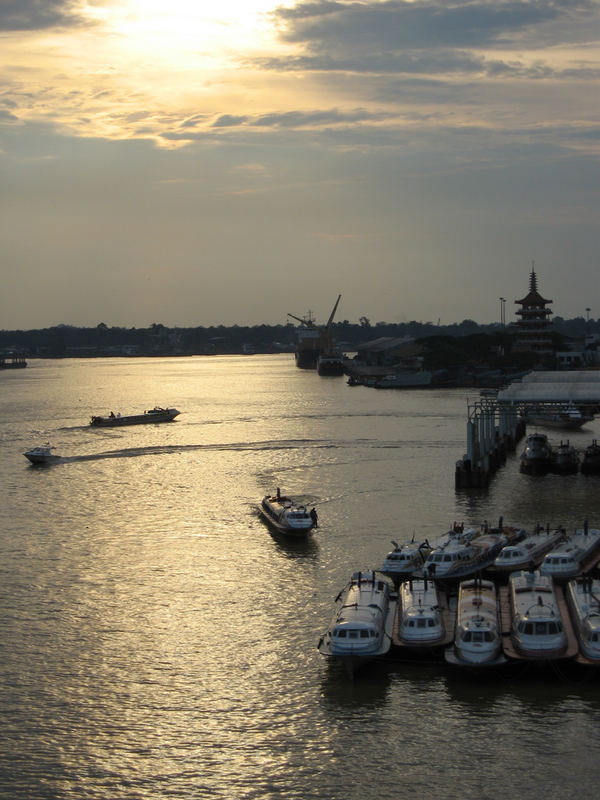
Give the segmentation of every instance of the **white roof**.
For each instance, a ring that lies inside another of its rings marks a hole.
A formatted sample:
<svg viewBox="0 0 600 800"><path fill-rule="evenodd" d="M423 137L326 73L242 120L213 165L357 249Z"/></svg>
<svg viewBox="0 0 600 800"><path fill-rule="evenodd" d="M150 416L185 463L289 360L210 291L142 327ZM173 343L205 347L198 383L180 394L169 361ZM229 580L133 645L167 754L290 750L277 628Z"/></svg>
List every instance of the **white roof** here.
<svg viewBox="0 0 600 800"><path fill-rule="evenodd" d="M540 403L544 402L565 403L600 403L600 370L581 370L579 371L538 371L529 373L520 380L512 383L506 388L499 391L497 397L499 403Z"/></svg>

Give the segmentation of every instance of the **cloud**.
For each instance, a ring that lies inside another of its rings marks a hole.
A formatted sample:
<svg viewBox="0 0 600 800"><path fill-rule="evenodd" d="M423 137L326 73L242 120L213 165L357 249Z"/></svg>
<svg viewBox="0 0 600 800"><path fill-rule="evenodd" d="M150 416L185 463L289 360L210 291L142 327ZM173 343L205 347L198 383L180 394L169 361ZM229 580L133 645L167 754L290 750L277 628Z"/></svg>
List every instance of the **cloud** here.
<svg viewBox="0 0 600 800"><path fill-rule="evenodd" d="M383 50L418 49L425 47L482 47L501 42L504 38L542 24L560 19L566 22L578 14L587 14L596 7L590 0L490 0L469 0L409 2L405 0L389 0L389 2L362 2L358 3L330 2L302 3L291 8L280 8L273 13L282 27L281 36L285 41L306 43L311 49L320 50L330 45L350 51L357 47L370 50L374 45Z"/></svg>
<svg viewBox="0 0 600 800"><path fill-rule="evenodd" d="M522 56L506 59L505 53L589 43L594 24L598 24L598 5L589 0L469 0L408 2L404 0L389 0L389 2L320 2L302 3L290 8L280 8L273 12L282 41L301 47L301 54L291 58L268 58L256 63L262 68L286 71L341 71L367 73L459 73L536 78L561 74L545 63L527 63ZM579 64L576 69L578 77L597 78L597 71L592 65ZM502 51L502 58L489 56L494 50Z"/></svg>
<svg viewBox="0 0 600 800"><path fill-rule="evenodd" d="M0 31L28 31L41 30L58 27L80 27L83 23L83 18L79 13L80 3L75 0L0 0Z"/></svg>

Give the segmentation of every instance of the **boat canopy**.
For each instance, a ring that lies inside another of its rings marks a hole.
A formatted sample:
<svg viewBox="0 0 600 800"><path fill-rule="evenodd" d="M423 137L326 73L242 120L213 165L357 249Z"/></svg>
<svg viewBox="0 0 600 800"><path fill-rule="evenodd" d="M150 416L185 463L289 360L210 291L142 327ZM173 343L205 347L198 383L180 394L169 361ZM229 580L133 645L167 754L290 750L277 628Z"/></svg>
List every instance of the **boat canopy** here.
<svg viewBox="0 0 600 800"><path fill-rule="evenodd" d="M600 404L600 371L588 370L572 371L536 371L528 373L519 381L514 382L498 392L497 399L499 403L515 404L520 403L530 403L593 404Z"/></svg>

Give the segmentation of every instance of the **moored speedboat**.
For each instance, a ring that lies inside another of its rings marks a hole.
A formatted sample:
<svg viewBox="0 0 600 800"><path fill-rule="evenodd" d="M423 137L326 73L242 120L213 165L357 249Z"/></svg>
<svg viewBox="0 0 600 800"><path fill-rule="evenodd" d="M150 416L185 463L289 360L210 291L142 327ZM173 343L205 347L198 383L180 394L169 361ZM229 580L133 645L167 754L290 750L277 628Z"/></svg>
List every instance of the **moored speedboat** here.
<svg viewBox="0 0 600 800"><path fill-rule="evenodd" d="M510 641L504 641L505 654L513 657L544 661L573 656L578 649L569 651L569 640L566 628L566 622L561 613L556 589L551 578L536 571L531 572L517 571L509 576L509 598L511 618Z"/></svg>
<svg viewBox="0 0 600 800"><path fill-rule="evenodd" d="M600 445L598 445L597 440L593 440L591 444L585 449L581 466L581 472L584 474L600 474Z"/></svg>
<svg viewBox="0 0 600 800"><path fill-rule="evenodd" d="M375 571L355 572L346 587L336 597L336 610L328 629L318 642L318 650L323 655L342 662L351 675L357 669L372 660L387 653L390 649L392 628L396 606L396 598L392 591L391 580Z"/></svg>
<svg viewBox="0 0 600 800"><path fill-rule="evenodd" d="M140 424L151 424L171 421L181 413L176 408L162 408L158 406L150 410L146 411L142 414L130 415L115 414L112 412L106 416L91 416L90 425L96 427L115 427Z"/></svg>
<svg viewBox="0 0 600 800"><path fill-rule="evenodd" d="M432 548L427 540L419 543L415 541L414 536L411 541L400 545L393 540L394 549L388 553L383 563L381 571L393 579L396 586L403 580L422 570L426 559Z"/></svg>
<svg viewBox="0 0 600 800"><path fill-rule="evenodd" d="M445 657L448 662L457 665L482 667L506 663L506 658L502 653L501 623L495 584L491 581L476 578L461 582L459 586L454 645L445 651Z"/></svg>
<svg viewBox="0 0 600 800"><path fill-rule="evenodd" d="M579 529L546 555L540 567L540 573L552 577L556 580L563 580L575 577L588 568L595 559L600 551L600 530L588 527L586 520L583 528Z"/></svg>
<svg viewBox="0 0 600 800"><path fill-rule="evenodd" d="M310 530L317 525L317 513L315 507L309 512L306 506L297 503L290 498L280 494L280 490L278 488L275 496L265 496L262 500L259 509L265 520L280 533L301 536L308 534Z"/></svg>
<svg viewBox="0 0 600 800"><path fill-rule="evenodd" d="M45 465L55 463L60 460L61 456L52 452L53 448L47 444L43 446L37 446L24 453L25 457L34 465Z"/></svg>
<svg viewBox="0 0 600 800"><path fill-rule="evenodd" d="M559 445L552 451L551 471L562 474L572 474L578 472L579 468L579 456L574 446L567 440L566 442L561 441Z"/></svg>
<svg viewBox="0 0 600 800"><path fill-rule="evenodd" d="M425 574L436 580L456 580L472 576L492 565L498 555L509 540L504 533L485 533L466 542L461 539L452 539L440 548L432 551L427 558L424 567Z"/></svg>
<svg viewBox="0 0 600 800"><path fill-rule="evenodd" d="M569 581L566 587L566 598L574 629L579 643L580 651L579 660L600 664L600 580L585 576Z"/></svg>
<svg viewBox="0 0 600 800"><path fill-rule="evenodd" d="M528 435L526 441L525 447L520 457L520 468L522 472L535 473L544 472L550 469L552 458L552 449L549 443L548 438L545 434L537 432Z"/></svg>
<svg viewBox="0 0 600 800"><path fill-rule="evenodd" d="M411 579L404 582L400 585L398 595L398 604L393 632L393 642L396 647L415 649L431 648L447 644L452 635L452 626L446 624L444 611L448 608L444 598L440 597L440 590L432 580L424 579Z"/></svg>
<svg viewBox="0 0 600 800"><path fill-rule="evenodd" d="M494 572L507 573L523 569L537 568L546 554L557 546L567 536L564 527L552 530L548 528L539 527L532 533L528 534L520 541L513 544L507 544L496 557L492 568Z"/></svg>

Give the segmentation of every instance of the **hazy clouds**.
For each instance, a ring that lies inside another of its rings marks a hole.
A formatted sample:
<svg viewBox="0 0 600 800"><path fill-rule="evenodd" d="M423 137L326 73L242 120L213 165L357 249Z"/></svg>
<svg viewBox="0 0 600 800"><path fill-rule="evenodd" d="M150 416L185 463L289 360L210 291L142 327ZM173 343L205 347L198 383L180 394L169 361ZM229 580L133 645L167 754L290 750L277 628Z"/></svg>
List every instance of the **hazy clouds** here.
<svg viewBox="0 0 600 800"><path fill-rule="evenodd" d="M553 297L555 313L570 317L593 305L597 291L599 110L598 105L600 7L592 1L312 2L272 6L252 30L241 25L243 5L229 2L204 17L199 7L174 0L163 18L137 18L127 2L0 2L0 158L2 209L0 236L6 272L0 311L1 327L29 327L32 308L44 324L150 324L247 324L285 321L286 311L302 314L310 307L322 318L341 291L340 316L347 318L493 321L497 316L498 297L520 297L525 292L531 259L536 261L542 294Z"/></svg>

